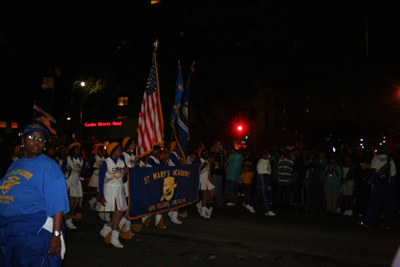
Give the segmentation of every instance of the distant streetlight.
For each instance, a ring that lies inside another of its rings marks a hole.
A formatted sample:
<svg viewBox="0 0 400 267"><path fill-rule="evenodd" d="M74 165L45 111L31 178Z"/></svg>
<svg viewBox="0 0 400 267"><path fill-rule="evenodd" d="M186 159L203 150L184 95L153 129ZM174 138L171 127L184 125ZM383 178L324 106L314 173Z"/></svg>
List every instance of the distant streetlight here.
<svg viewBox="0 0 400 267"><path fill-rule="evenodd" d="M79 141L81 141L82 122L82 101L81 92L80 90L79 97L80 95L79 100L80 113L79 128ZM85 82L83 81L75 81L72 87L72 90L76 84L79 83L81 87L84 87L85 86Z"/></svg>

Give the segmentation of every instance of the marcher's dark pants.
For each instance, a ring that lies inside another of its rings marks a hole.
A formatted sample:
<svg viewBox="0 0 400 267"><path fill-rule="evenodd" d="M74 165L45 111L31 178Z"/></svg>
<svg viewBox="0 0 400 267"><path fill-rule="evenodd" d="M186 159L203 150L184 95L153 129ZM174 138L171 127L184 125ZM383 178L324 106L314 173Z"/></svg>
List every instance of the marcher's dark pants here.
<svg viewBox="0 0 400 267"><path fill-rule="evenodd" d="M248 203L249 205L251 201L252 185L253 184L245 184L243 183L244 202L247 206Z"/></svg>
<svg viewBox="0 0 400 267"><path fill-rule="evenodd" d="M264 174L264 180L265 188L266 189L262 190L262 184L260 180L260 176L258 176L258 183L257 192L255 196L253 198L251 202L250 206L254 207L261 198L264 209L265 213L267 213L271 210L269 202L268 187L269 182L270 178L270 175Z"/></svg>
<svg viewBox="0 0 400 267"><path fill-rule="evenodd" d="M293 201L297 208L301 207L300 206L301 198L301 187L299 179L295 182L294 180L292 183L292 189L293 197Z"/></svg>
<svg viewBox="0 0 400 267"><path fill-rule="evenodd" d="M228 180L227 178L227 191L228 201L232 203L237 204L238 202L238 182L236 181Z"/></svg>
<svg viewBox="0 0 400 267"><path fill-rule="evenodd" d="M365 225L371 226L373 220L380 207L382 206L384 214L384 226L392 228L394 221L394 216L396 209L396 201L395 188L394 184L390 185L386 185L382 184L378 181L374 182L374 186L371 192L367 214L364 220Z"/></svg>
<svg viewBox="0 0 400 267"><path fill-rule="evenodd" d="M277 206L282 206L283 203L287 208L290 204L291 194L291 189L292 185L291 184L285 185L279 184L279 181L278 184L277 191L276 202Z"/></svg>
<svg viewBox="0 0 400 267"><path fill-rule="evenodd" d="M361 179L356 183L355 188L354 194L355 200L355 205L354 210L359 213L363 215L366 215L368 208L369 200L371 192L371 185L366 182L365 180Z"/></svg>
<svg viewBox="0 0 400 267"><path fill-rule="evenodd" d="M211 181L212 183L215 187L215 199L217 204L221 204L224 202L223 199L223 194L224 196L223 190L224 192L222 183L223 178L222 175L219 175L213 174L211 178Z"/></svg>
<svg viewBox="0 0 400 267"><path fill-rule="evenodd" d="M310 206L313 208L319 209L323 209L325 207L324 200L325 196L324 187L324 181L320 179L316 178L312 178L311 180L310 178Z"/></svg>

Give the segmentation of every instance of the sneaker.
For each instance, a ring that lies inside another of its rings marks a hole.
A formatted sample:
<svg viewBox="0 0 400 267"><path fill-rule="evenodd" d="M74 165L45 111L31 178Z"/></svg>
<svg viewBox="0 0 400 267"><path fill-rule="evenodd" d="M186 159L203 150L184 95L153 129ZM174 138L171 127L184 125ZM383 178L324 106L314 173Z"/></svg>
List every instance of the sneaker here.
<svg viewBox="0 0 400 267"><path fill-rule="evenodd" d="M251 213L255 213L254 208L252 206L248 205L246 207Z"/></svg>
<svg viewBox="0 0 400 267"><path fill-rule="evenodd" d="M349 210L347 216L352 216L353 215L353 211L351 210Z"/></svg>
<svg viewBox="0 0 400 267"><path fill-rule="evenodd" d="M371 227L367 225L362 221L358 221L357 224L359 224L361 226L368 228L369 228Z"/></svg>
<svg viewBox="0 0 400 267"><path fill-rule="evenodd" d="M349 210L346 210L343 214L344 216L348 216Z"/></svg>
<svg viewBox="0 0 400 267"><path fill-rule="evenodd" d="M270 211L267 213L265 213L265 215L270 216L275 216L276 214L274 212Z"/></svg>
<svg viewBox="0 0 400 267"><path fill-rule="evenodd" d="M198 201L200 202L196 203L196 207L197 207L199 213L201 214L202 201Z"/></svg>
<svg viewBox="0 0 400 267"><path fill-rule="evenodd" d="M337 213L340 214L341 212L341 208L339 207L337 207Z"/></svg>
<svg viewBox="0 0 400 267"><path fill-rule="evenodd" d="M70 229L76 229L77 227L73 224L72 219L72 218L65 220L65 226Z"/></svg>
<svg viewBox="0 0 400 267"><path fill-rule="evenodd" d="M236 203L228 202L226 205L227 206L233 206L238 204Z"/></svg>

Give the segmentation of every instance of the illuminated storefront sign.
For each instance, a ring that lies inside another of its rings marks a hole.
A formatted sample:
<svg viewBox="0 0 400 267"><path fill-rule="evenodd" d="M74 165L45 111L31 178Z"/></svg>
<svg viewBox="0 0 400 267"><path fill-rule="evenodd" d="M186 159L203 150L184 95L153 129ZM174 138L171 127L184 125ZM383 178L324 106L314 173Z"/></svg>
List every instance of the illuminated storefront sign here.
<svg viewBox="0 0 400 267"><path fill-rule="evenodd" d="M83 125L86 127L99 127L116 126L122 126L122 121L112 121L110 122L96 122L98 123L94 122L87 122Z"/></svg>

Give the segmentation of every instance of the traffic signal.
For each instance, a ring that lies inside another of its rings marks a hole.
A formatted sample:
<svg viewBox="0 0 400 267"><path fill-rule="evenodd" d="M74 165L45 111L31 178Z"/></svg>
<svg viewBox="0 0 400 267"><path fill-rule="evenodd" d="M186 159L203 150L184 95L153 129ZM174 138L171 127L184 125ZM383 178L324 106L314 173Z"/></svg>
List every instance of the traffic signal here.
<svg viewBox="0 0 400 267"><path fill-rule="evenodd" d="M237 128L238 131L242 131L243 129L243 128L240 124Z"/></svg>

